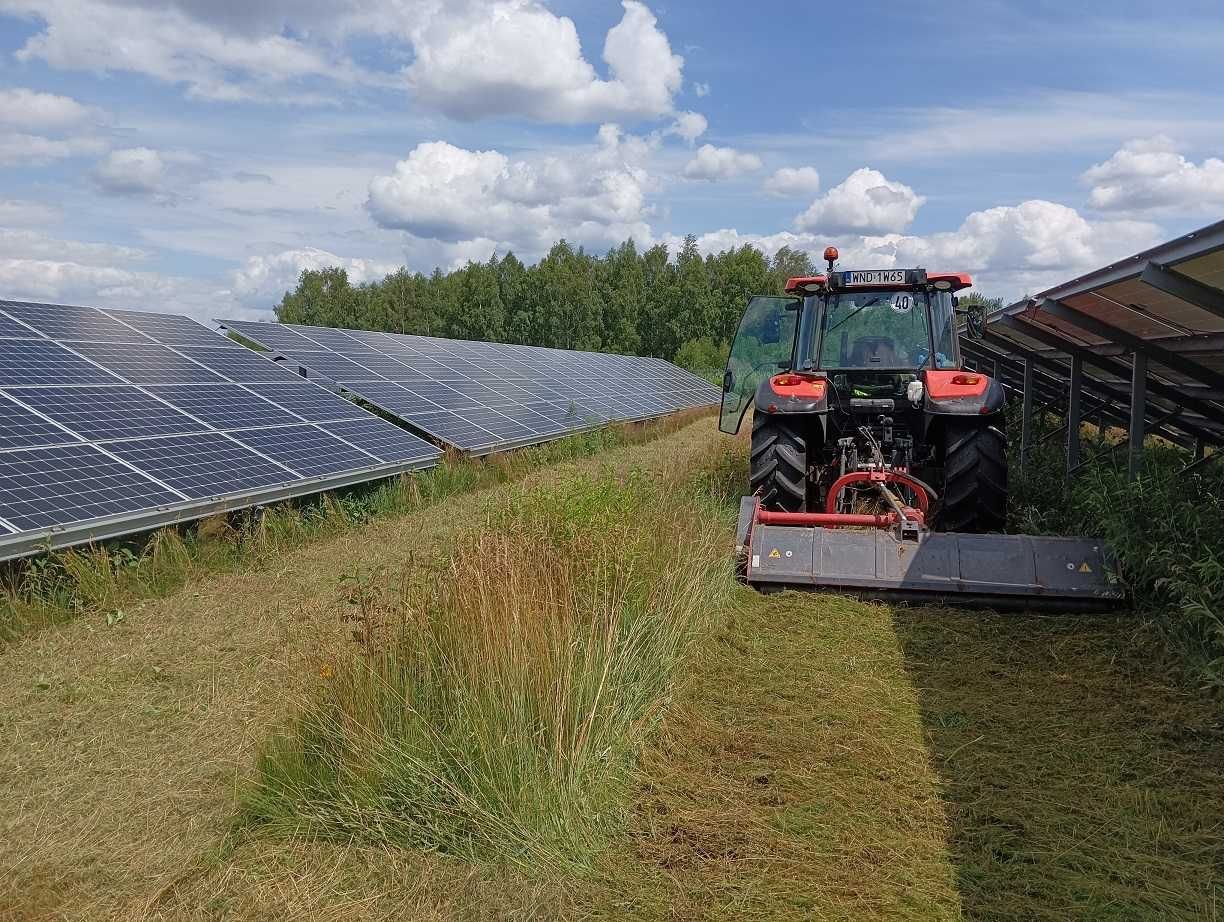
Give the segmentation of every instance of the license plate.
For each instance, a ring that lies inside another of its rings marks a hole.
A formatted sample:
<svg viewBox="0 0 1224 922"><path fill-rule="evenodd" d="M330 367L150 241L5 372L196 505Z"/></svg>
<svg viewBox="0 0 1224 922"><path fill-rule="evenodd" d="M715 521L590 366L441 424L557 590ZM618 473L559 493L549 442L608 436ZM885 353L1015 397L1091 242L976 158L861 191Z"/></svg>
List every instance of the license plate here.
<svg viewBox="0 0 1224 922"><path fill-rule="evenodd" d="M906 284L906 271L902 269L890 269L888 270L875 270L847 271L843 272L843 286L857 286Z"/></svg>

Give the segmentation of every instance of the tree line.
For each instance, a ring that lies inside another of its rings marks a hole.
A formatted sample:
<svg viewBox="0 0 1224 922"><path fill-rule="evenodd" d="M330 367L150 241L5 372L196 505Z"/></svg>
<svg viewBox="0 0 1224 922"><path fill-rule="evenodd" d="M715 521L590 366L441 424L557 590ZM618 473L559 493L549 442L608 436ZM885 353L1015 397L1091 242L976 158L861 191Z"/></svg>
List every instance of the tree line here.
<svg viewBox="0 0 1224 922"><path fill-rule="evenodd" d="M663 243L641 252L631 239L600 257L561 240L537 263L528 267L511 252L448 272L436 268L430 276L401 269L379 281L354 285L342 267L303 271L296 288L286 293L274 311L281 322L663 357L695 370L720 369L748 298L755 294L779 294L788 277L813 274L815 268L807 252L784 247L771 258L749 245L702 257L694 236L687 237L674 258Z"/></svg>

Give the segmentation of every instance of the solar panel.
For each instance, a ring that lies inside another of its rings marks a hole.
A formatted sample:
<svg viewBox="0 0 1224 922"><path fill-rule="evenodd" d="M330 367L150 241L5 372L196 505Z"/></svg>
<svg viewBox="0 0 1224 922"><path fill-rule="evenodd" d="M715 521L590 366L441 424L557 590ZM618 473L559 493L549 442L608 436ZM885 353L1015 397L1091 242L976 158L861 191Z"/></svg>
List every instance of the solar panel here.
<svg viewBox="0 0 1224 922"><path fill-rule="evenodd" d="M368 419L370 414L351 402L337 396L314 384L302 381L290 383L263 383L253 384L246 389L274 403L301 418L311 422L322 422L349 419Z"/></svg>
<svg viewBox="0 0 1224 922"><path fill-rule="evenodd" d="M294 371L246 349L181 347L179 351L192 360L199 363L222 377L237 383L278 382L290 381L300 378Z"/></svg>
<svg viewBox="0 0 1224 922"><path fill-rule="evenodd" d="M88 440L99 442L111 440L206 431L207 427L133 386L112 386L108 387L72 387L16 388L6 391L10 395Z"/></svg>
<svg viewBox="0 0 1224 922"><path fill-rule="evenodd" d="M15 385L49 385L122 383L119 379L83 358L48 340L2 339L0 343L0 386Z"/></svg>
<svg viewBox="0 0 1224 922"><path fill-rule="evenodd" d="M361 448L386 463L405 462L437 457L438 451L434 446L398 427L377 418L322 423L319 427Z"/></svg>
<svg viewBox="0 0 1224 922"><path fill-rule="evenodd" d="M112 343L79 342L71 344L74 350L132 383L145 385L183 383L221 383L224 379L217 374L199 365L170 348L155 343Z"/></svg>
<svg viewBox="0 0 1224 922"><path fill-rule="evenodd" d="M163 344L174 347L202 347L243 349L240 345L227 337L217 335L215 331L182 315L152 313L143 311L106 309L105 314Z"/></svg>
<svg viewBox="0 0 1224 922"><path fill-rule="evenodd" d="M191 435L153 438L107 444L107 450L189 497L199 499L244 492L288 482L297 478L291 470L251 451L227 436L219 433L200 433Z"/></svg>
<svg viewBox="0 0 1224 922"><path fill-rule="evenodd" d="M45 447L82 441L79 437L21 405L9 397L0 395L0 449L38 447Z"/></svg>
<svg viewBox="0 0 1224 922"><path fill-rule="evenodd" d="M82 341L105 342L147 342L146 337L116 321L102 312L91 308L26 302L0 301L0 308L13 317L54 339L69 342Z"/></svg>
<svg viewBox="0 0 1224 922"><path fill-rule="evenodd" d="M293 469L304 476L316 476L379 464L381 460L315 426L302 425L284 428L259 430L235 434L236 439L266 456Z"/></svg>
<svg viewBox="0 0 1224 922"><path fill-rule="evenodd" d="M181 502L182 497L91 445L81 444L0 453L0 516L19 530L45 529L69 522L119 515L166 504Z"/></svg>
<svg viewBox="0 0 1224 922"><path fill-rule="evenodd" d="M502 344L473 342L377 332L225 321L222 325L278 351L307 370L311 377L326 379L435 438L469 452L481 452L553 438L606 421L641 419L719 402L719 389L665 360Z"/></svg>
<svg viewBox="0 0 1224 922"><path fill-rule="evenodd" d="M214 385L177 385L150 387L149 392L211 427L220 430L228 430L290 425L301 422L300 418L289 411L256 395L236 384Z"/></svg>
<svg viewBox="0 0 1224 922"><path fill-rule="evenodd" d="M38 338L40 334L28 327L23 325L13 318L4 313L0 313L0 338ZM14 303L0 301L0 310L5 304Z"/></svg>
<svg viewBox="0 0 1224 922"><path fill-rule="evenodd" d="M441 455L436 447L190 319L174 315L0 301L0 559L32 553L47 545L64 546L143 530L246 505L277 500L429 466Z"/></svg>

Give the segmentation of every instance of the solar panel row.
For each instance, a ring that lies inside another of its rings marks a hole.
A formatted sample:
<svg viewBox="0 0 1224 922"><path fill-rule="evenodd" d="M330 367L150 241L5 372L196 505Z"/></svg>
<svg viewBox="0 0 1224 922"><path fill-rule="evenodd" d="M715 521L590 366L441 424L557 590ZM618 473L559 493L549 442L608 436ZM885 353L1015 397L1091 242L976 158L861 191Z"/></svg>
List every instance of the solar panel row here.
<svg viewBox="0 0 1224 922"><path fill-rule="evenodd" d="M29 552L43 537L65 544L100 533L92 524L135 516L143 523L161 513L164 521L360 481L433 464L441 453L434 446L182 316L0 301L0 546L0 557Z"/></svg>
<svg viewBox="0 0 1224 922"><path fill-rule="evenodd" d="M325 379L437 439L474 454L543 441L606 422L642 419L719 402L720 391L704 380L661 359L502 344L474 342L378 332L238 321L220 321L224 326L306 370L310 376Z"/></svg>

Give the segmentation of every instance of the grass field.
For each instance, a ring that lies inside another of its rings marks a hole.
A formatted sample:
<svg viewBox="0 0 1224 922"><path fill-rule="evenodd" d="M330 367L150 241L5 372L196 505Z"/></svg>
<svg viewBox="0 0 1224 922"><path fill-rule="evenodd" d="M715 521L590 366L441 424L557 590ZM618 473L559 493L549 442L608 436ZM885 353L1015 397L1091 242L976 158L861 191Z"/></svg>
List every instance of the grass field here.
<svg viewBox="0 0 1224 922"><path fill-rule="evenodd" d="M1224 912L1224 729L1219 701L1174 677L1157 634L1134 618L1036 617L880 606L829 596L761 596L733 585L719 550L729 546L745 446L719 437L708 418L643 444L626 443L449 491L442 502L386 508L363 524L339 524L212 571L200 565L154 594L126 586L121 621L107 604L21 632L0 654L0 778L0 919L353 919L612 918L1219 919Z"/></svg>

